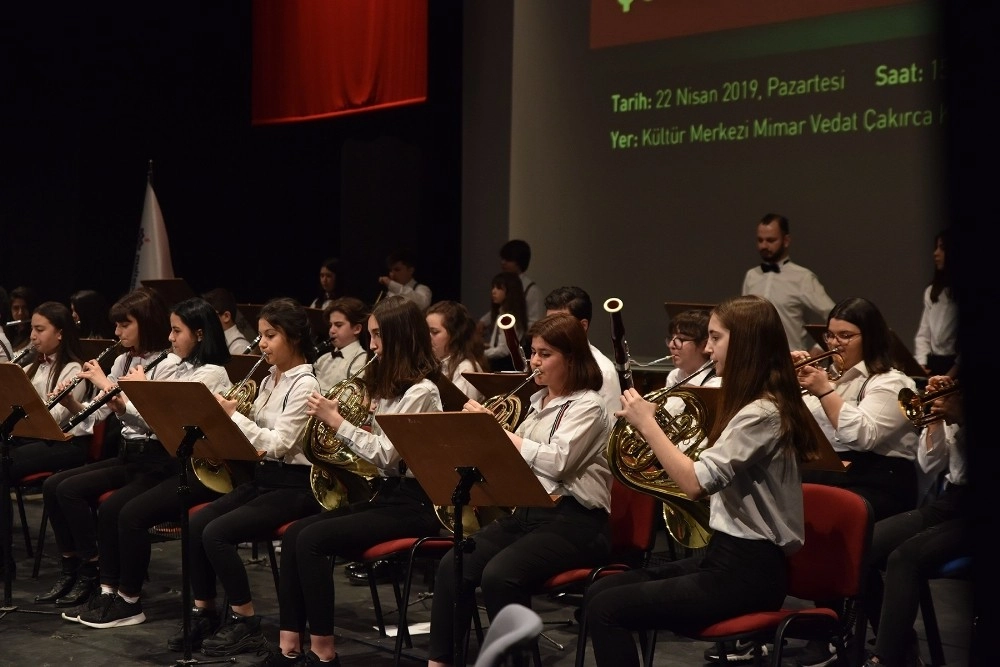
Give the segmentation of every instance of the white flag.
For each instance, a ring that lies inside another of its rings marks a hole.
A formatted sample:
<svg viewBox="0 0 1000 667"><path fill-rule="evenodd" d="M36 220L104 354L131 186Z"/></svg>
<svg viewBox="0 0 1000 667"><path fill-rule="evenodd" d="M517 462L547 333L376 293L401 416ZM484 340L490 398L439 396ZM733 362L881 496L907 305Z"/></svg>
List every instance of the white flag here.
<svg viewBox="0 0 1000 667"><path fill-rule="evenodd" d="M130 289L134 290L139 286L141 280L174 278L169 242L162 214L151 182L147 180L147 185L139 232L132 280Z"/></svg>

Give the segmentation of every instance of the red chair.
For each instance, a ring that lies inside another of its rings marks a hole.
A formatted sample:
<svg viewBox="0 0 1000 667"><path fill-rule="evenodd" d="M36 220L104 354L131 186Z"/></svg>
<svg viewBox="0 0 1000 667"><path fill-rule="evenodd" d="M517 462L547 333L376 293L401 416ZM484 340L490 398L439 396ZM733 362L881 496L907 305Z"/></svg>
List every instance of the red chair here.
<svg viewBox="0 0 1000 667"><path fill-rule="evenodd" d="M717 642L753 641L755 647L773 642L772 665L780 666L785 637L833 642L843 665L861 665L866 625L862 596L866 574L866 564L873 526L871 507L865 499L852 491L832 486L806 483L802 485L805 523L805 545L788 559L788 596L807 601L845 599L847 612L842 616L834 609L822 607L792 608L746 614L715 623L687 636L698 641ZM646 647L646 665L652 664L655 639ZM846 655L845 634L853 638L851 655ZM719 655L726 656L724 648L719 645ZM755 655L756 662L761 662L761 655Z"/></svg>
<svg viewBox="0 0 1000 667"><path fill-rule="evenodd" d="M598 579L638 567L643 567L648 563L655 543L656 533L655 520L659 513L660 503L654 496L634 490L614 478L612 485L610 522L611 534L611 561L597 568L578 568L562 572L552 577L543 584L541 593L552 595L577 594L582 596L590 585ZM584 620L579 624L576 660L577 667L583 666L586 643L586 626ZM535 663L541 664L536 645Z"/></svg>

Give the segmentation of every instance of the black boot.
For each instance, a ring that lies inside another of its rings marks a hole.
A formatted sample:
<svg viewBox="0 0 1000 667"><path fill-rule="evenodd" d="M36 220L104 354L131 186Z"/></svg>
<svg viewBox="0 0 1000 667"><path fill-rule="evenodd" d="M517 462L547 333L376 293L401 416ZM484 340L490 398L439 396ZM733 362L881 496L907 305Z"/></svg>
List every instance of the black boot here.
<svg viewBox="0 0 1000 667"><path fill-rule="evenodd" d="M71 607L84 604L95 594L100 590L97 565L96 561L89 561L82 564L78 570L75 585L64 595L56 599L55 604L60 607Z"/></svg>
<svg viewBox="0 0 1000 667"><path fill-rule="evenodd" d="M67 558L63 556L62 560L62 567L60 576L49 591L35 597L35 603L43 603L54 602L68 593L77 581L77 575L80 564L79 558L73 557Z"/></svg>

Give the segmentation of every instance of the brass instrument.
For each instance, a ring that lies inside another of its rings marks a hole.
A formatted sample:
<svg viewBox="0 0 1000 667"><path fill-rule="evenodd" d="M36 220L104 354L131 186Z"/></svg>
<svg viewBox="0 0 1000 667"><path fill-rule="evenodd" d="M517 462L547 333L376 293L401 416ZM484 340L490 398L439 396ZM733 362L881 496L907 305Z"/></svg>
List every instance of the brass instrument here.
<svg viewBox="0 0 1000 667"><path fill-rule="evenodd" d="M47 410L51 410L63 399L72 392L75 387L84 379L81 375L77 375L65 388L50 398L46 405ZM112 345L106 348L97 356L96 360L99 365L103 359L120 345L120 341L115 341Z"/></svg>
<svg viewBox="0 0 1000 667"><path fill-rule="evenodd" d="M933 402L937 399L959 391L959 384L957 380L939 389L920 394L908 388L901 389L898 394L898 400L900 408L908 420L912 423L914 427L919 428L944 419L944 415L932 413L930 409Z"/></svg>
<svg viewBox="0 0 1000 667"><path fill-rule="evenodd" d="M793 364L793 368L797 370L804 367L815 364L828 358L841 355L841 347L832 347L834 348L821 353L807 358ZM837 380L841 374L832 363L826 369L829 379L833 381ZM802 394L805 395L809 393L808 389L802 388Z"/></svg>
<svg viewBox="0 0 1000 667"><path fill-rule="evenodd" d="M504 332L505 339L512 361L514 369L519 372L527 370L527 364L523 356L522 351L515 327L516 323L516 319L514 315L508 313L504 313L499 316L497 320L497 327Z"/></svg>
<svg viewBox="0 0 1000 667"><path fill-rule="evenodd" d="M240 478L240 481L247 481L248 471L241 469L237 470L234 465L246 462L227 462L209 458L197 457L191 457L190 461L192 470L199 481L207 488L223 494L232 491L238 484L234 481L234 477ZM251 378L262 363L267 360L267 355L261 355L249 372L240 382L232 386L223 396L227 400L237 400L236 411L248 418L250 414L257 391L257 383Z"/></svg>
<svg viewBox="0 0 1000 667"><path fill-rule="evenodd" d="M513 431L520 422L523 409L522 402L517 393L530 382L540 373L540 369L534 369L517 387L506 393L489 398L482 405L491 412L503 428L508 431Z"/></svg>
<svg viewBox="0 0 1000 667"><path fill-rule="evenodd" d="M666 528L675 541L688 548L695 549L705 547L711 538L709 523L709 505L707 500L690 500L664 471L643 436L624 418L618 418L610 433L606 455L612 474L622 483L632 489L652 495L662 501ZM706 446L706 428L707 410L701 399L693 393L678 388L714 365L714 360L709 360L694 372L670 386L646 394L643 398L657 405L655 417L658 425L668 438L689 458L696 461ZM623 390L633 388L627 344L624 338L624 329L621 319L621 299L609 299L605 304L605 310L611 314L616 364ZM669 398L678 398L683 404L683 410L673 415L664 407Z"/></svg>
<svg viewBox="0 0 1000 667"><path fill-rule="evenodd" d="M315 499L327 510L339 508L349 501L349 491L339 476L338 471L359 476L367 483L379 475L374 465L360 458L350 450L323 421L312 416L306 425L302 446L303 452L312 465L310 473L310 485ZM337 400L339 413L350 423L359 427L369 420L371 401L364 381L357 378L379 357L373 356L364 366L350 376L334 385L324 396L329 400Z"/></svg>
<svg viewBox="0 0 1000 667"><path fill-rule="evenodd" d="M10 362L16 365L23 365L23 363L29 356L37 351L37 349L34 344L29 343L29 345L11 359Z"/></svg>
<svg viewBox="0 0 1000 667"><path fill-rule="evenodd" d="M79 412L72 416L62 430L65 433L69 431L103 406L122 391L121 386L115 386L99 398L92 401L88 404ZM172 348L168 348L163 350L144 367L144 371L150 371L167 357Z"/></svg>

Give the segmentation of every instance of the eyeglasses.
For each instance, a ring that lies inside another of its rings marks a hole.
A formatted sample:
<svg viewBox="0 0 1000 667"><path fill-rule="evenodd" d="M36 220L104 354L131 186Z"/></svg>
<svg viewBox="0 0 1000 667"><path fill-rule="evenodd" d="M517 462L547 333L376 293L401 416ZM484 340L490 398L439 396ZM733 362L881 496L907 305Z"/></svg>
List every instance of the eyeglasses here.
<svg viewBox="0 0 1000 667"><path fill-rule="evenodd" d="M675 335L670 338L666 340L667 346L675 345L681 348L685 342L692 342L696 339L691 338L687 338Z"/></svg>
<svg viewBox="0 0 1000 667"><path fill-rule="evenodd" d="M860 333L845 332L835 333L826 330L823 335L825 341L829 343L835 340L842 345L848 345L854 338L863 335Z"/></svg>

